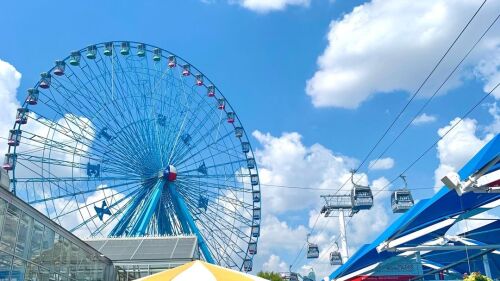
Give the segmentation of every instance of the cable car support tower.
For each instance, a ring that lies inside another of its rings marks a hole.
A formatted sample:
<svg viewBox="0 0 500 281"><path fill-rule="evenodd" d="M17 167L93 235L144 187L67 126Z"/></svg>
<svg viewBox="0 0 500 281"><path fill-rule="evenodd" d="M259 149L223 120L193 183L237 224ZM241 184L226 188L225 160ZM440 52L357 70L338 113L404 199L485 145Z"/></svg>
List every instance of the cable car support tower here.
<svg viewBox="0 0 500 281"><path fill-rule="evenodd" d="M354 182L354 177L355 171L351 171L351 181L353 186L351 194L320 195L325 200L325 204L322 208L320 213L327 217L338 217L340 233L339 238L341 246L340 249L333 250L330 254L330 261L331 265L340 265L346 262L349 257L348 253L346 228L345 217L347 216L352 217L361 210L365 210L370 209L373 205L373 195L369 186L361 186Z"/></svg>

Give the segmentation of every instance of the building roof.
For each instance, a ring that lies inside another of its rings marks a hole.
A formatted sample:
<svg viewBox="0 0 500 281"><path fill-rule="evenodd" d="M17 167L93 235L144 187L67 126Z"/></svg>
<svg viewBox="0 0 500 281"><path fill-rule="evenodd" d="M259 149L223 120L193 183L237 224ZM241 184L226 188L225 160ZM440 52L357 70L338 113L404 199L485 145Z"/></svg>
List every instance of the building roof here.
<svg viewBox="0 0 500 281"><path fill-rule="evenodd" d="M133 263L149 261L150 262L164 262L187 261L195 259L197 244L197 238L194 236L163 236L161 237L138 237L116 238L107 238L87 240L85 242L93 247L115 263L118 262L128 262Z"/></svg>

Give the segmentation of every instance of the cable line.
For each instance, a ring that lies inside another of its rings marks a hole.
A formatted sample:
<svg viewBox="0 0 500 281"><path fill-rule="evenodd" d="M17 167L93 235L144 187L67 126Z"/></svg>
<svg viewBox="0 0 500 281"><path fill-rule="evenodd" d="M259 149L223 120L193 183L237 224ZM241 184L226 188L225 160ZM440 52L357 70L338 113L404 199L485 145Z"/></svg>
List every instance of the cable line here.
<svg viewBox="0 0 500 281"><path fill-rule="evenodd" d="M402 115L409 105L420 92L423 87L428 81L442 62L452 49L468 27L475 18L479 12L483 7L488 0L484 0L466 24L461 30L454 40L441 57L437 63L423 81L408 101L404 106L381 136L363 159L358 168L354 170L355 174L364 165L373 152L378 146ZM335 195L348 183L351 178L353 178L354 172L336 191L334 194ZM305 246L305 243L291 265L292 268L295 264L296 260L303 250ZM319 215L310 231L311 234L314 231ZM383 189L387 187L400 177L399 176L386 185ZM411 166L419 160L422 156L416 160ZM426 154L432 147L425 152ZM380 194L379 190L376 194ZM361 179L358 179L357 183ZM484 96L483 100L486 98Z"/></svg>
<svg viewBox="0 0 500 281"><path fill-rule="evenodd" d="M403 129L396 137L378 156L375 161L369 165L369 168L373 167L384 155L394 144L399 138L410 126L418 117L433 99L442 88L449 80L458 69L473 50L479 43L489 31L498 20L500 16L499 13L494 20L473 45L463 57L460 61L450 73L443 82L427 101L424 104L411 120L406 125Z"/></svg>

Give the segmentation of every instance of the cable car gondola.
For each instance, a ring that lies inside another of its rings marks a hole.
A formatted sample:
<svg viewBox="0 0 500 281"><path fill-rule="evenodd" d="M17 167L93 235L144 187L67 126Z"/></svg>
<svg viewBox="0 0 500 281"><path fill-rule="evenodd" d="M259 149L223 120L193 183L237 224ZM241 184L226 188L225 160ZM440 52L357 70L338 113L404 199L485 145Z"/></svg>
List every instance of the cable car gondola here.
<svg viewBox="0 0 500 281"><path fill-rule="evenodd" d="M311 243L309 241L310 234L308 234L307 237L307 258L310 259L315 259L319 257L319 248L317 244Z"/></svg>
<svg viewBox="0 0 500 281"><path fill-rule="evenodd" d="M403 213L410 209L414 205L414 201L411 192L407 187L407 184L406 177L402 175L400 177L402 178L405 184L405 187L401 189L394 190L391 196L391 205L393 213Z"/></svg>
<svg viewBox="0 0 500 281"><path fill-rule="evenodd" d="M337 250L333 250L330 254L329 261L330 259L330 265L342 265L343 263L340 251L339 252L339 247L337 243L335 241L336 249Z"/></svg>
<svg viewBox="0 0 500 281"><path fill-rule="evenodd" d="M373 195L370 187L368 186L363 186L359 185L354 182L354 177L355 171L351 171L352 174L351 179L353 186L351 193L352 209L354 212L358 212L360 210L365 210L370 209L373 205Z"/></svg>
<svg viewBox="0 0 500 281"><path fill-rule="evenodd" d="M294 272L292 272L291 267L292 267L290 264L289 269L289 271L288 272L284 272L280 273L280 276L282 280L287 281L299 281L299 277L298 273Z"/></svg>

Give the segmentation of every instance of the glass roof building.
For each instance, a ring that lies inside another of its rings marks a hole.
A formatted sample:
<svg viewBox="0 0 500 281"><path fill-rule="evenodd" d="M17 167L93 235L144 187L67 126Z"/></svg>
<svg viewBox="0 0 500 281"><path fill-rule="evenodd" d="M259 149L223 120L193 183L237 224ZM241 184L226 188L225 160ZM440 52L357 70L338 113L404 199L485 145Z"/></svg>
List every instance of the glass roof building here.
<svg viewBox="0 0 500 281"><path fill-rule="evenodd" d="M51 220L40 213L34 208L15 196L7 190L8 186L2 185L0 192L0 281L10 280L14 281L29 280L52 281L74 281L78 280L99 281L115 280L115 271L111 261L93 248ZM7 175L2 169L1 176L4 180Z"/></svg>

